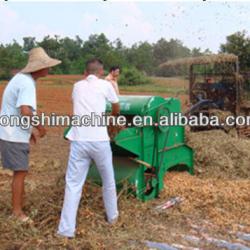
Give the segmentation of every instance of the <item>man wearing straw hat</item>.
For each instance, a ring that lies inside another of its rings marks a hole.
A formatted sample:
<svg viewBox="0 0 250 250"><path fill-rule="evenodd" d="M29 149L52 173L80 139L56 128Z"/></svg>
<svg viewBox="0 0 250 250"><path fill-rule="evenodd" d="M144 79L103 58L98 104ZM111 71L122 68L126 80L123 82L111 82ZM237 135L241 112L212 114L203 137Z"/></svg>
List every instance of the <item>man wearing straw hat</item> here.
<svg viewBox="0 0 250 250"><path fill-rule="evenodd" d="M51 58L50 58L42 48L35 48L30 51L28 63L24 69L13 77L5 88L3 95L0 116L10 117L15 116L20 118L23 116L32 117L37 109L36 94L36 80L41 77L48 75L49 69L61 63L61 61ZM12 190L12 201L13 217L25 222L31 221L28 216L27 217L23 211L24 185L25 178L28 172L28 168L29 142L36 142L36 138L34 133L32 133L32 127L25 129L20 126L9 124L6 126L0 126L0 149L3 168L9 169L13 171ZM39 125L36 128L38 131L40 137L45 137L46 132L43 126Z"/></svg>

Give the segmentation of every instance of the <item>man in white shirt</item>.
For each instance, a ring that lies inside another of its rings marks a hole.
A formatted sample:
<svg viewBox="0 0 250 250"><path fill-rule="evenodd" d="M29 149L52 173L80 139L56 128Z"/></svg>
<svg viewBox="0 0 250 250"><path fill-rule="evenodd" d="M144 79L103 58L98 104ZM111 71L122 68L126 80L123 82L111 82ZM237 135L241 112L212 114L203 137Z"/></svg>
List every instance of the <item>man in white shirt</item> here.
<svg viewBox="0 0 250 250"><path fill-rule="evenodd" d="M4 116L9 118L14 116L20 119L23 116L31 117L37 109L36 92L36 80L41 77L45 77L48 73L50 68L61 63L61 61L51 58L50 58L42 48L33 48L29 54L29 61L25 68L11 79L4 90L1 109L0 116ZM3 167L13 171L12 190L12 202L13 210L12 212L14 217L23 222L27 222L31 221L28 216L27 217L23 211L24 181L28 172L29 164L28 162L29 158L29 146L30 140L34 142L36 141L35 134L32 133L32 127L25 129L19 126L9 124L6 126L0 126L0 145L1 159ZM40 138L41 137L45 136L46 132L43 126L39 125L35 128L38 130Z"/></svg>
<svg viewBox="0 0 250 250"><path fill-rule="evenodd" d="M91 161L94 161L101 176L103 185L103 198L108 222L112 224L116 221L118 217L117 198L112 159L112 153L109 138L106 127L94 125L95 126L84 126L72 127L66 136L71 142L70 154L66 176L66 183L64 201L61 217L58 230L58 234L67 237L75 237L76 217L83 186L87 176ZM93 59L86 63L86 77L84 80L77 82L74 86L72 97L73 101L73 114L82 117L88 115L89 117L93 113L100 116L105 112L106 106L106 102L112 103L112 115L116 116L119 112L119 100L111 84L105 80L99 79L104 75L103 64L99 59Z"/></svg>

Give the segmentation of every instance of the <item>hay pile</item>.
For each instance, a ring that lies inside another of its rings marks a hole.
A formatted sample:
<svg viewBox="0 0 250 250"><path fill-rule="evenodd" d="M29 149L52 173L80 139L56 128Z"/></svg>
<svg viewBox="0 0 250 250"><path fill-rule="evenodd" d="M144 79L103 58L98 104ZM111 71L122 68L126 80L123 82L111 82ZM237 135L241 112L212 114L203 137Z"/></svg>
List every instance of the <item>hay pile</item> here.
<svg viewBox="0 0 250 250"><path fill-rule="evenodd" d="M239 59L238 58L236 55L232 54L226 54L220 53L222 54L216 54L203 56L193 57L180 58L168 61L160 65L160 67L174 67L184 65L190 65L188 66L195 64L209 64L220 63L235 62Z"/></svg>
<svg viewBox="0 0 250 250"><path fill-rule="evenodd" d="M187 173L168 173L165 178L165 185L164 194L170 197L174 197L178 196L185 199L180 205L178 209L173 211L176 214L194 217L209 221L216 227L224 228L228 227L232 227L232 230L237 230L239 225L245 225L250 231L250 213L249 215L250 207L250 198L249 193L250 187L250 183L248 179L231 180L203 179L192 176ZM192 222L195 223L195 218Z"/></svg>
<svg viewBox="0 0 250 250"><path fill-rule="evenodd" d="M120 214L120 219L117 225L113 226L108 225L105 219L101 188L91 185L86 184L82 197L78 214L77 233L76 238L67 242L63 239L55 237L55 233L58 225L63 200L64 186L64 176L58 172L49 182L42 182L36 181L36 189L30 189L30 179L27 180L27 187L28 198L25 207L25 211L29 214L34 221L34 225L22 225L13 220L8 218L11 210L10 205L10 201L9 186L7 181L2 193L0 195L0 229L1 235L0 239L1 249L84 249L147 249L142 241L155 239L164 241L164 237L170 234L170 228L158 239L158 232L162 224L158 222L161 220L161 215L153 216L154 211L151 202L143 203L131 196L129 197L125 195L121 196L119 200ZM164 223L169 223L167 219ZM174 220L171 217L170 221Z"/></svg>
<svg viewBox="0 0 250 250"><path fill-rule="evenodd" d="M228 134L221 130L210 130L210 131L191 133L192 132L187 133L187 143L194 149L195 153L195 167L196 173L201 175L201 177L229 178L250 178L250 140L245 139L241 139L235 136Z"/></svg>
<svg viewBox="0 0 250 250"><path fill-rule="evenodd" d="M216 237L219 233L221 238L233 237L242 225L245 231L250 230L248 226L250 204L248 192L250 184L247 180L241 181L203 180L185 173L167 173L165 180L165 188L158 199L143 203L130 196L122 195L119 200L120 214L120 222L112 228L104 221L104 211L101 192L100 188L92 185L86 185L83 194L78 215L77 237L71 241L67 241L54 237L57 227L63 199L64 185L64 175L57 172L56 178L51 183L37 182L36 188L32 190L28 188L28 199L25 207L26 211L36 223L32 226L21 225L7 218L10 213L10 198L6 187L0 197L0 215L1 249L111 249L149 249L142 243L147 240L174 244L186 244L181 235L189 235L195 225L210 235ZM155 207L176 195L186 199L180 205L157 213ZM234 235L228 236L228 230L234 230ZM202 249L217 249L201 245Z"/></svg>
<svg viewBox="0 0 250 250"><path fill-rule="evenodd" d="M210 116L214 116L218 117L219 123L221 124L225 124L222 126L225 131L229 131L229 130L234 128L234 126L230 126L226 125L226 121L227 117L232 116L233 116L233 113L229 111L226 111L218 109L209 109Z"/></svg>

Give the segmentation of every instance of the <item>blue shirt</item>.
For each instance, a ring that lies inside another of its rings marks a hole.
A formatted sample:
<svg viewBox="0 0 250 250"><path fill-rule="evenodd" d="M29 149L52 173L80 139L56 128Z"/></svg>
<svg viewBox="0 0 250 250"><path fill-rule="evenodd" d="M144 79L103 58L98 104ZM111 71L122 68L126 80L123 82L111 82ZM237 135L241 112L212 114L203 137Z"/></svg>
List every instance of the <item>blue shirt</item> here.
<svg viewBox="0 0 250 250"><path fill-rule="evenodd" d="M19 73L13 77L7 85L3 93L2 104L0 114L0 120L2 116L9 117L14 116L21 117L20 108L21 106L26 105L31 107L34 112L37 108L36 97L36 84L34 80L30 74L25 74ZM25 129L18 126L11 126L11 124L4 126L1 121L0 126L0 139L13 142L29 143L30 138L32 130L32 127Z"/></svg>

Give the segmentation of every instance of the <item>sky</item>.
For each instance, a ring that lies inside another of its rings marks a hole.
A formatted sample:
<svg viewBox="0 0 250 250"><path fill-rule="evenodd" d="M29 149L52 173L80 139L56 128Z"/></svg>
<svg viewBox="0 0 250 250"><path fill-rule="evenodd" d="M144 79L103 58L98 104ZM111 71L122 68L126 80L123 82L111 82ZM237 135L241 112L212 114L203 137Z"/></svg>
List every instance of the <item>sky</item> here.
<svg viewBox="0 0 250 250"><path fill-rule="evenodd" d="M204 50L207 48L216 53L220 49L220 44L226 42L226 36L238 31L248 30L250 27L250 2L243 1L231 2L202 1L188 2L162 2L153 1L151 2L114 2L110 1L68 2L0 2L0 43L10 43L14 39L21 43L24 36L35 36L39 42L45 35L59 35L63 37L68 36L73 38L78 34L84 41L92 34L97 34L104 33L112 42L119 37L125 45L130 46L136 42L145 41L153 43L163 37L168 40L172 38L181 40L184 44L190 48L196 47Z"/></svg>

